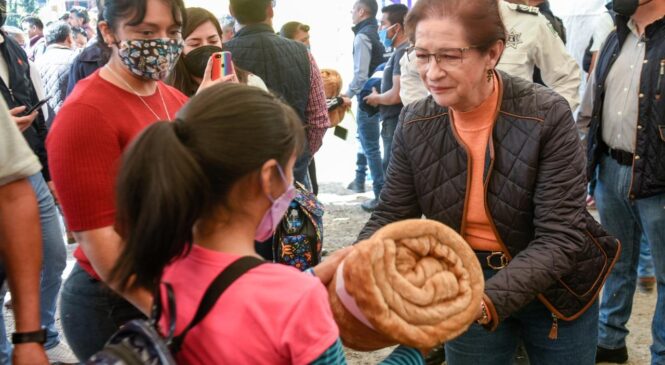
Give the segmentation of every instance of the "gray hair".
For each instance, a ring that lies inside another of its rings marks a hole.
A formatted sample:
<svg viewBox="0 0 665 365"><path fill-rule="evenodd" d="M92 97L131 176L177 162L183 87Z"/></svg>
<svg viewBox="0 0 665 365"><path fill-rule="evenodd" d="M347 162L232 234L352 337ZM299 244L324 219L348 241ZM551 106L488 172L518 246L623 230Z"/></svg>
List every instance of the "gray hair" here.
<svg viewBox="0 0 665 365"><path fill-rule="evenodd" d="M68 23L62 21L58 21L49 25L46 29L44 34L47 44L50 45L56 43L63 43L69 38L72 33L71 28Z"/></svg>

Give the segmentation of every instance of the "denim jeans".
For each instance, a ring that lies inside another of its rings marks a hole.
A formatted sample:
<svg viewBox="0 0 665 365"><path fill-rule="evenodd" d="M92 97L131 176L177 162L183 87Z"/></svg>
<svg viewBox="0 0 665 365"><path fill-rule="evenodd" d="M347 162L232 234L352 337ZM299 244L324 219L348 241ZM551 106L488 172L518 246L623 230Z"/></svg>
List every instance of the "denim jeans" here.
<svg viewBox="0 0 665 365"><path fill-rule="evenodd" d="M536 299L500 323L496 331L490 332L474 322L466 333L445 345L447 365L465 365L472 364L495 365L513 365L519 342L523 343L531 364L546 365L590 365L595 364L597 337L598 303L594 303L587 311L574 321L568 321L558 320L558 337L555 341L548 338L553 322L552 314L540 301ZM484 270L486 281L497 272L491 270Z"/></svg>
<svg viewBox="0 0 665 365"><path fill-rule="evenodd" d="M66 250L62 232L58 218L58 214L53 197L41 173L30 176L29 180L35 192L39 208L43 250L43 261L40 285L40 311L41 323L47 331L47 340L45 344L45 349L51 349L59 344L59 336L55 324L55 317L57 301L62 281L62 274L66 266ZM0 312L0 358L0 364L8 364L11 357L11 347L7 339L2 312L3 308ZM0 295L4 299L4 292Z"/></svg>
<svg viewBox="0 0 665 365"><path fill-rule="evenodd" d="M384 174L386 173L391 158L393 137L397 126L399 117L393 117L389 118L385 118L382 123L381 135L383 142L384 154L383 160L383 164Z"/></svg>
<svg viewBox="0 0 665 365"><path fill-rule="evenodd" d="M61 314L63 330L68 343L79 360L84 361L103 348L108 339L118 330L120 326L134 319L144 318L143 314L131 304L113 292L103 283L94 279L77 264L63 286L61 302Z"/></svg>
<svg viewBox="0 0 665 365"><path fill-rule="evenodd" d="M379 117L378 113L371 117L358 107L357 123L361 146L364 152L373 182L373 190L377 200L384 185L384 177L383 166L380 147L380 130Z"/></svg>
<svg viewBox="0 0 665 365"><path fill-rule="evenodd" d="M646 235L643 235L640 244L640 255L638 265L638 278L653 277L655 276L654 266L649 243L646 238Z"/></svg>
<svg viewBox="0 0 665 365"><path fill-rule="evenodd" d="M653 345L651 346L652 364L665 364L665 286L665 204L665 194L631 201L628 196L632 177L632 167L620 165L608 156L604 156L598 168L598 183L596 189L596 201L602 224L609 233L620 240L622 244L622 251L617 263L606 281L600 307L599 332L599 346L609 349L616 349L626 345L625 339L629 332L626 326L631 314L634 294L636 287L637 269L640 253L640 243L644 235L650 244L657 283L657 301L652 325Z"/></svg>

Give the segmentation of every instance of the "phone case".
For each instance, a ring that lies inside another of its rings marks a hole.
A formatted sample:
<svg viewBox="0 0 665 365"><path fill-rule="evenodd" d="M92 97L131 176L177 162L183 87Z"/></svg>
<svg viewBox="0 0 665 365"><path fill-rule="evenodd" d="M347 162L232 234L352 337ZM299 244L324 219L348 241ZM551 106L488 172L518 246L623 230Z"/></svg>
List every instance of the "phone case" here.
<svg viewBox="0 0 665 365"><path fill-rule="evenodd" d="M219 79L222 75L223 70L222 69L222 55L218 53L212 55L212 63L213 61L212 67L211 80L215 80Z"/></svg>
<svg viewBox="0 0 665 365"><path fill-rule="evenodd" d="M232 56L230 52L222 52L222 63L223 75L226 76L235 73L232 58Z"/></svg>

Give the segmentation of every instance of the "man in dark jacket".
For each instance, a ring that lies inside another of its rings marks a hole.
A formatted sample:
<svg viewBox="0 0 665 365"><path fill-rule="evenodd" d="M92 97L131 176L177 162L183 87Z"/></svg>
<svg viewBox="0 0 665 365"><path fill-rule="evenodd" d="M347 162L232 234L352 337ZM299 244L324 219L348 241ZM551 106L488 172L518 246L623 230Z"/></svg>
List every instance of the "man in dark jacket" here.
<svg viewBox="0 0 665 365"><path fill-rule="evenodd" d="M599 342L597 361L620 363L627 361L626 337L629 331L625 326L630 317L635 289L641 237L645 237L651 246L656 275L658 299L652 326L653 344L651 348L652 364L665 364L665 258L665 97L665 1L633 0L634 1L614 1L617 29L610 34L601 50L587 90L592 93L593 106L591 114L580 118L583 125L585 117L591 119L587 140L588 160L588 178L597 177L595 196L601 221L606 229L623 243L623 251L620 260L606 283L600 309Z"/></svg>
<svg viewBox="0 0 665 365"><path fill-rule="evenodd" d="M307 142L303 152L298 158L294 170L295 180L310 188L308 173L308 167L312 158L321 146L323 137L330 125L322 79L318 67L304 44L278 36L272 27L273 9L271 0L230 0L230 13L242 27L232 39L224 44L224 49L231 52L236 65L260 77L271 91L284 99L297 113L306 127Z"/></svg>

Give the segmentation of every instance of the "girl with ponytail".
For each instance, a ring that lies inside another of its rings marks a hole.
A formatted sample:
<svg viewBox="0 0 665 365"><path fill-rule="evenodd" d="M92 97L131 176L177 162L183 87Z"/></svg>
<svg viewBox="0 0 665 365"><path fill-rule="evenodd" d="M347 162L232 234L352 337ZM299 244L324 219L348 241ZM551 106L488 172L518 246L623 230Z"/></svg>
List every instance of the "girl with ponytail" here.
<svg viewBox="0 0 665 365"><path fill-rule="evenodd" d="M62 288L61 313L63 328L67 341L79 360L84 360L100 350L119 326L130 320L140 318L148 311L152 302L152 293L146 290L120 291L108 277L119 254L121 240L115 228L115 183L122 152L143 129L160 120L171 120L189 98L162 81L172 69L182 50L183 42L180 29L187 23L183 0L104 0L100 9L103 21L98 22L100 41L111 53L106 65L78 83L58 114L49 133L47 147L52 176L66 220L79 245L74 255L77 262ZM212 84L209 71L201 83L201 89Z"/></svg>
<svg viewBox="0 0 665 365"><path fill-rule="evenodd" d="M273 96L257 88L243 85L217 85L196 94L179 114L175 123L157 123L148 128L125 154L118 181L118 228L123 238L122 252L111 277L123 290L144 289L153 290L160 281L171 284L176 295L176 336L191 322L205 291L216 276L232 263L244 256L261 257L256 253L254 243L272 234L293 197L293 166L303 144L304 132L296 112ZM339 334L331 312L325 285L330 281L337 266L349 251L345 249L337 252L314 268L315 277L281 264L263 264L245 273L227 289L204 319L188 334L177 357L179 364L346 364ZM419 364L423 361L419 351L399 346L387 364ZM162 319L162 331L167 332L166 320Z"/></svg>

